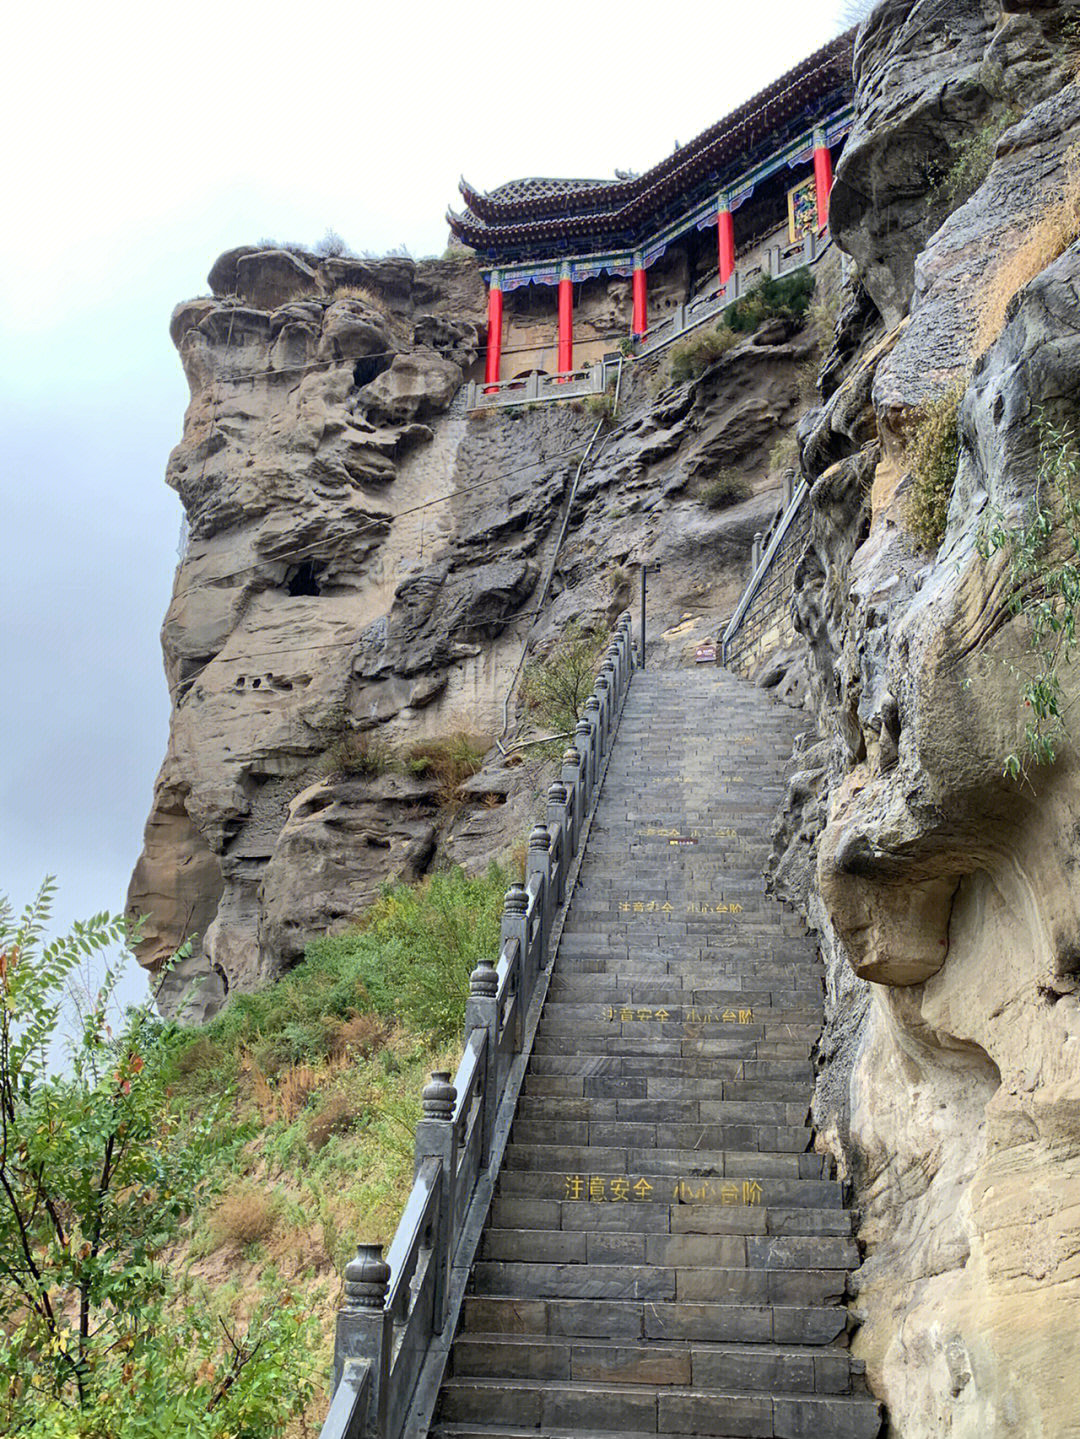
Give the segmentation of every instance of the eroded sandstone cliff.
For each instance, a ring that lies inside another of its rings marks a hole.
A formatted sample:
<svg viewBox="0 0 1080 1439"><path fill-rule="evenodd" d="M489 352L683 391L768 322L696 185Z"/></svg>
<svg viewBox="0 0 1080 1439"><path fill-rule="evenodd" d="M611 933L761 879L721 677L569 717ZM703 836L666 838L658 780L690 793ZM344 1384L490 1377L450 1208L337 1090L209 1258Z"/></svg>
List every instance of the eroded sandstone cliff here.
<svg viewBox="0 0 1080 1439"><path fill-rule="evenodd" d="M1067 187L1080 133L1076 6L884 0L862 28L856 50L857 121L837 175L831 225L859 272L823 375L827 401L800 426L803 468L812 485L813 537L798 571L797 624L808 649L816 730L797 755L786 809L777 828L773 879L778 891L801 902L821 935L829 970L829 1023L821 1045L815 1123L858 1193L865 1258L853 1307L862 1324L855 1341L897 1436L1073 1435L1080 1433L1080 951L1080 773L1072 741L1052 766L1028 766L1026 779L1003 774L1006 755L1025 750L1019 675L1029 659L1022 621L1010 614L1007 564L981 556L980 536L992 515L1014 523L1026 513L1039 475L1041 413L1076 426L1080 388L1080 243L1073 243L1015 295L999 328L985 323L1008 264ZM907 440L925 405L954 382L961 387L959 467L941 548L930 554L915 543L907 517L912 481ZM988 136L994 161L984 179L966 162Z"/></svg>
<svg viewBox="0 0 1080 1439"><path fill-rule="evenodd" d="M324 757L338 739L366 734L388 754L418 740L467 732L489 743L517 724L516 703L503 708L526 644L541 648L570 621L608 627L646 564L663 566L650 577L650 623L672 653L715 631L741 585L754 533L766 527L779 499L779 476L769 474L768 451L801 414L813 332L773 322L691 381L671 388L666 354L623 375L615 425L606 425L577 403L465 415L463 387L484 342L484 286L472 261L353 260L246 247L221 256L209 274L213 294L177 307L171 328L191 389L191 404L166 476L183 501L189 532L162 635L173 708L170 738L128 904L148 917L140 959L154 969L188 937L193 950L164 983L162 1006L198 1019L218 1007L229 990L255 987L299 958L308 937L355 921L388 878L414 878L448 860L481 867L527 832L549 774L536 765L505 766L499 752L448 806L435 780L396 767L368 776L327 773ZM750 479L752 498L722 513L701 504L701 487L724 466ZM579 307L611 305L600 285Z"/></svg>

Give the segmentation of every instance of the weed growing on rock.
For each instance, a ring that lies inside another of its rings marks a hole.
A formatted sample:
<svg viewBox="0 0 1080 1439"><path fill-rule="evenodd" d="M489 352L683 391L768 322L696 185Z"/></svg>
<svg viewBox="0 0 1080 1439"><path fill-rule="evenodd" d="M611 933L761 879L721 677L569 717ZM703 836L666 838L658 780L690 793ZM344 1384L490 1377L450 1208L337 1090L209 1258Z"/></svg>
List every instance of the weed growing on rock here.
<svg viewBox="0 0 1080 1439"><path fill-rule="evenodd" d="M401 1019L414 1028L445 1040L460 1033L471 971L480 957L497 958L503 897L512 876L494 863L484 876L469 878L461 868L429 878L419 885L390 885L366 914L361 928L350 933L311 940L305 952L304 967L328 977L328 1001L373 1011L386 1020Z"/></svg>
<svg viewBox="0 0 1080 1439"><path fill-rule="evenodd" d="M705 507L713 511L724 509L748 499L753 493L751 484L747 479L730 471L722 471L704 486L701 493L701 500Z"/></svg>
<svg viewBox="0 0 1080 1439"><path fill-rule="evenodd" d="M384 741L367 731L345 731L334 739L323 754L320 767L325 776L334 778L355 777L373 777L386 772L392 766L393 756Z"/></svg>
<svg viewBox="0 0 1080 1439"><path fill-rule="evenodd" d="M438 802L445 807L452 806L459 797L458 792L462 783L480 770L491 742L488 737L460 731L445 737L416 741L406 746L401 753L400 760L406 771L420 776L430 776L438 782Z"/></svg>
<svg viewBox="0 0 1080 1439"><path fill-rule="evenodd" d="M790 469L798 471L800 458L797 436L792 432L780 437L771 448L769 454L769 468L771 473L777 473Z"/></svg>
<svg viewBox="0 0 1080 1439"><path fill-rule="evenodd" d="M670 364L670 379L673 384L680 384L695 379L732 348L740 342L732 330L721 325L713 330L694 335L672 348Z"/></svg>
<svg viewBox="0 0 1080 1439"><path fill-rule="evenodd" d="M1056 425L1042 412L1037 419L1040 443L1035 492L1020 523L1013 523L999 510L981 532L977 546L984 560L1001 553L1008 561L1010 582L1009 609L1024 625L1031 664L1026 670L1010 665L1020 684L1020 700L1030 715L1024 727L1025 755L1013 751L1004 760L1004 773L1019 778L1029 761L1037 765L1052 764L1068 735L1061 678L1062 667L1070 663L1077 644L1080 609L1080 444L1072 425Z"/></svg>
<svg viewBox="0 0 1080 1439"><path fill-rule="evenodd" d="M799 324L806 316L815 287L814 277L807 266L780 278L765 276L743 297L737 300L724 311L722 324L734 332L753 333L768 318L781 318Z"/></svg>
<svg viewBox="0 0 1080 1439"><path fill-rule="evenodd" d="M925 405L910 423L907 439L907 462L912 475L912 488L908 501L906 515L908 527L920 545L928 551L936 551L944 537L949 503L956 477L960 454L958 413L964 385L958 380L936 398Z"/></svg>
<svg viewBox="0 0 1080 1439"><path fill-rule="evenodd" d="M612 422L614 415L614 395L608 392L590 395L585 401L585 411L594 418L603 420L606 426Z"/></svg>
<svg viewBox="0 0 1080 1439"><path fill-rule="evenodd" d="M938 180L931 185L928 200L929 204L942 203L952 212L971 197L987 177L995 157L997 141L1006 129L1019 119L1019 112L1011 106L969 133L955 148L951 163Z"/></svg>

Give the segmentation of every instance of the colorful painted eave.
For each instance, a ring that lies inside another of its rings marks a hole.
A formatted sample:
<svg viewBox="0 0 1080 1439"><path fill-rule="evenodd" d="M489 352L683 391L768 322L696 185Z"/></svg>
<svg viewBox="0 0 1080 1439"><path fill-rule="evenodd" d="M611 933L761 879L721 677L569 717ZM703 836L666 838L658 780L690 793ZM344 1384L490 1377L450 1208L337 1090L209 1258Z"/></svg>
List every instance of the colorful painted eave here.
<svg viewBox="0 0 1080 1439"><path fill-rule="evenodd" d="M794 119L817 99L825 100L843 90L843 104L850 100L853 30L820 49L774 83L638 178L623 180L527 180L510 182L489 193L479 192L462 179L460 189L469 209L463 215L448 210L447 218L452 230L463 242L495 259L500 248L629 232L647 223L649 216L731 164Z"/></svg>
<svg viewBox="0 0 1080 1439"><path fill-rule="evenodd" d="M495 263L483 269L486 281L496 277L496 283L506 293L530 284L555 285L564 276L576 283L594 278L603 273L621 276L630 276L636 266L647 269L664 254L670 244L691 230L715 229L717 218L716 196L688 208L669 223L651 234L640 247L620 249L576 249L571 257L521 263ZM847 135L853 119L853 108L848 105L820 120L814 127L755 167L738 175L726 190L729 208L736 212L752 195L757 185L784 169L796 170L812 162L814 136L823 131L828 145L835 146Z"/></svg>

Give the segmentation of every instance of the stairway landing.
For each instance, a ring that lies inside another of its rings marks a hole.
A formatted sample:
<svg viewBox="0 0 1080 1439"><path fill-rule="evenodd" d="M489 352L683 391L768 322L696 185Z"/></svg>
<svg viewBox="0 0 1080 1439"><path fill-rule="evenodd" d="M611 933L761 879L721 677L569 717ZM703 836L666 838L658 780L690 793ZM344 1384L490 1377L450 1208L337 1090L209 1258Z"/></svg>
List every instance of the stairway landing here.
<svg viewBox="0 0 1080 1439"><path fill-rule="evenodd" d="M822 1021L822 971L801 919L764 894L761 873L798 717L722 670L635 674L581 870L432 1430L435 1439L690 1435L737 1439L874 1439L880 1413L847 1349L846 1276L859 1262L840 1185L810 1146L811 1055Z"/></svg>

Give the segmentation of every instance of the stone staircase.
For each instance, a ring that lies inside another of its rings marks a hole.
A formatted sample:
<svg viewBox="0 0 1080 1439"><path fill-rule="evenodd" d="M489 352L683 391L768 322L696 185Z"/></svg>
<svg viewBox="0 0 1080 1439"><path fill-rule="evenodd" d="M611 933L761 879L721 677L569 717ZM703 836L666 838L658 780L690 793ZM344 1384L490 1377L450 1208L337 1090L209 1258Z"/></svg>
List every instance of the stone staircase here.
<svg viewBox="0 0 1080 1439"><path fill-rule="evenodd" d="M811 1053L821 1025L822 985L814 948L800 920L763 894L761 871L797 717L730 675L713 669L635 675L552 977L551 985L431 1431L439 1439L491 1436L749 1436L753 1439L873 1439L881 1417L846 1346L845 1285L858 1257L840 1186L810 1146Z"/></svg>

